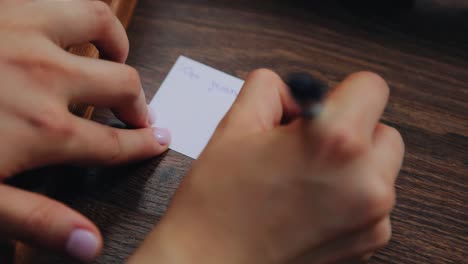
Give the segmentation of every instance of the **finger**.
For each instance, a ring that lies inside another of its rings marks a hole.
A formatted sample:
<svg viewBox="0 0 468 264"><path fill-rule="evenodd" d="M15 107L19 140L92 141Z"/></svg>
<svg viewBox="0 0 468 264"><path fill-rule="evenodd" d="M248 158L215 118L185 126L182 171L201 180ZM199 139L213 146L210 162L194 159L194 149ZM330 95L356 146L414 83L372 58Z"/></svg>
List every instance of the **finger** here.
<svg viewBox="0 0 468 264"><path fill-rule="evenodd" d="M60 203L40 195L28 192L4 185L0 185L0 192L2 196L0 200L0 236L23 241L41 247L45 247L53 250L64 251L73 256L83 261L91 261L100 253L102 246L102 239L100 233L93 223L80 214Z"/></svg>
<svg viewBox="0 0 468 264"><path fill-rule="evenodd" d="M344 253L348 250L346 254L353 255L346 258L342 263L367 263L370 259L375 251L384 247L387 245L391 238L392 232L391 222L389 217L387 217L366 231L360 233L345 239L341 244L346 244L349 246L343 246L342 249Z"/></svg>
<svg viewBox="0 0 468 264"><path fill-rule="evenodd" d="M353 261L357 259L361 260L362 256L366 256L370 252L372 252L385 246L390 241L391 235L391 225L389 217L386 217L374 225L367 227L363 230L358 231L342 238L330 241L323 246L314 249L304 255L299 257L304 260L308 260L312 263L353 263ZM300 263L308 263L304 261Z"/></svg>
<svg viewBox="0 0 468 264"><path fill-rule="evenodd" d="M69 103L82 103L111 108L117 117L129 125L138 128L149 127L148 111L144 92L142 88L140 78L138 72L132 67L122 64L106 61L74 56L70 54L65 54L64 64L65 62L74 74L71 77L69 93Z"/></svg>
<svg viewBox="0 0 468 264"><path fill-rule="evenodd" d="M382 165L382 169L386 178L393 184L395 181L401 168L404 156L405 147L404 142L402 138L400 133L394 128L383 124L379 124L375 129L374 138L374 143L373 156L376 160L376 163Z"/></svg>
<svg viewBox="0 0 468 264"><path fill-rule="evenodd" d="M375 128L385 108L389 94L389 89L385 81L376 74L367 72L362 72L350 75L344 81L331 91L325 102L322 114L318 120L327 127L331 127L338 126L346 128L347 131L352 131L370 141L372 137Z"/></svg>
<svg viewBox="0 0 468 264"><path fill-rule="evenodd" d="M221 127L228 127L232 130L240 131L248 133L269 130L276 126L280 125L282 118L288 115L297 115L300 111L299 106L294 102L287 89L286 85L277 74L269 70L264 69L260 69L250 73L237 99L223 121Z"/></svg>
<svg viewBox="0 0 468 264"><path fill-rule="evenodd" d="M107 126L88 120L72 116L73 130L75 135L64 147L64 152L66 156L62 162L70 162L95 165L113 165L122 163L147 159L158 155L166 151L170 142L170 135L168 130L160 128L148 128L131 130L119 129Z"/></svg>
<svg viewBox="0 0 468 264"><path fill-rule="evenodd" d="M32 18L28 20L32 27L38 27L51 39L63 48L76 44L82 44L91 41L105 58L118 62L124 62L128 56L129 44L125 29L112 12L108 5L101 1L87 1L44 1L32 3L26 15Z"/></svg>

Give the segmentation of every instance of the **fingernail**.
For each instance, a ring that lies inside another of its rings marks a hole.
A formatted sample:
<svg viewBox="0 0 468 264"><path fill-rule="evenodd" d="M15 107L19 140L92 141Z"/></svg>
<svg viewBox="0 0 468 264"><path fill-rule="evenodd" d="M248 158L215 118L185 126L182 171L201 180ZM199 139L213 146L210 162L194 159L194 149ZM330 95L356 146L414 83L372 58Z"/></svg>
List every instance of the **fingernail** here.
<svg viewBox="0 0 468 264"><path fill-rule="evenodd" d="M160 145L169 145L170 141L171 141L171 137L170 133L168 129L160 128L153 128L153 134L157 140Z"/></svg>
<svg viewBox="0 0 468 264"><path fill-rule="evenodd" d="M92 233L86 230L80 229L75 229L70 235L66 245L66 249L69 254L74 257L82 261L88 262L94 260L99 250L99 241L97 237Z"/></svg>

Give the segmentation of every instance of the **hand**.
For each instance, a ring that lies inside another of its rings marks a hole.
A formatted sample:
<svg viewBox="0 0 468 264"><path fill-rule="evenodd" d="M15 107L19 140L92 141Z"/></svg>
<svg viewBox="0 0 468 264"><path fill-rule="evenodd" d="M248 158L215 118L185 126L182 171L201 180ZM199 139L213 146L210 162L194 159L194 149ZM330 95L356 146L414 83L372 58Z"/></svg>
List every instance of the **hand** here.
<svg viewBox="0 0 468 264"><path fill-rule="evenodd" d="M0 86L0 183L8 177L25 170L53 164L70 163L79 165L98 164L109 165L152 157L166 151L169 140L166 130L149 128L146 102L137 71L123 64L127 57L129 45L125 30L105 3L98 1L21 1L17 4L7 0L8 4L0 7ZM59 203L39 195L30 193L0 184L0 239L14 239L52 249L63 250L83 260L92 260L101 250L102 239L96 226L83 216ZM120 119L136 129L132 130L119 130L74 116L67 110L71 103L82 103L111 108ZM71 45L89 42L94 43L102 55L112 61L99 60L75 56L63 50Z"/></svg>
<svg viewBox="0 0 468 264"><path fill-rule="evenodd" d="M378 122L388 99L389 88L386 83L375 74L363 72L352 75L334 89L327 98L322 114L315 120L297 119L288 125L281 125L282 116L297 116L299 109L288 94L286 86L277 75L267 70L257 70L248 77L239 97L216 131L214 136L183 182L175 196L166 215L129 262L134 263L193 263L335 263L339 262L350 263L363 257L386 244L391 237L390 213L394 204L394 183L402 162L404 146L401 136L396 130Z"/></svg>

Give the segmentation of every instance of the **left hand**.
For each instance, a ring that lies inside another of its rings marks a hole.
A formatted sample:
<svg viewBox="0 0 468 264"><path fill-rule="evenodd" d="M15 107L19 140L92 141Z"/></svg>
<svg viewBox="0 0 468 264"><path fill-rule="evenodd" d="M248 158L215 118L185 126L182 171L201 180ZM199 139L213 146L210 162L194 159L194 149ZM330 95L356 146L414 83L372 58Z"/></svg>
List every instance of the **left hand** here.
<svg viewBox="0 0 468 264"><path fill-rule="evenodd" d="M107 4L102 1L76 0L66 1L0 1L0 202L0 240L12 239L38 246L65 252L84 261L93 260L99 253L102 246L102 238L97 227L87 218L63 204L41 195L14 188L2 183L5 179L23 171L49 165L60 164L87 165L92 164L109 165L151 158L166 151L169 138L165 130L149 128L147 105L138 72L133 68L124 64L128 54L129 42L124 29ZM117 129L72 115L67 106L77 103L111 108L117 117L135 129ZM101 60L75 56L65 51L70 45L92 42L108 60Z"/></svg>

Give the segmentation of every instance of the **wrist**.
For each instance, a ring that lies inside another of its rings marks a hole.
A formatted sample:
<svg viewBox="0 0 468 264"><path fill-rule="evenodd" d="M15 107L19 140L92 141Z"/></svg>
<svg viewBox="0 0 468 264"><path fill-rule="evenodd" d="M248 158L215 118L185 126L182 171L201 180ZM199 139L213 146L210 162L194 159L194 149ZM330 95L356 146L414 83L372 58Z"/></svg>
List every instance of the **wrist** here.
<svg viewBox="0 0 468 264"><path fill-rule="evenodd" d="M255 238L248 234L241 236L238 234L233 236L228 234L225 229L207 219L201 219L197 213L192 210L192 214L185 211L184 215L175 216L170 214L164 217L154 230L150 234L146 239L143 244L129 260L129 264L161 263L168 264L195 264L199 263L208 264L214 263L235 264L241 263L246 264L254 263L256 264L265 263L260 250L255 247L259 243L254 243ZM251 238L250 241L240 241L246 238Z"/></svg>

